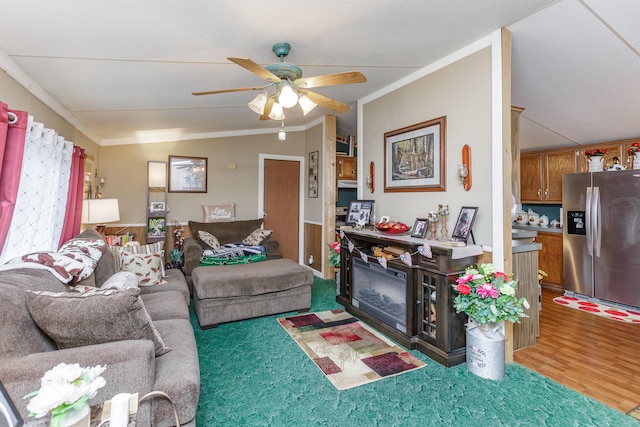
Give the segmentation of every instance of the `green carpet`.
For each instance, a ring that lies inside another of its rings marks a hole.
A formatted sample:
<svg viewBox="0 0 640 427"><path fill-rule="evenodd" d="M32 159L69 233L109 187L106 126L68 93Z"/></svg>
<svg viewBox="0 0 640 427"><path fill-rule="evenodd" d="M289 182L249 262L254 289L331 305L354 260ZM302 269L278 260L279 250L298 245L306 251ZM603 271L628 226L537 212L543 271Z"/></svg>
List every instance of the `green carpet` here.
<svg viewBox="0 0 640 427"><path fill-rule="evenodd" d="M636 420L514 363L507 366L504 381L498 382L482 379L468 372L464 364L448 369L415 350L410 352L428 364L425 368L348 390L338 391L325 378L315 365L277 323L278 315L225 324L202 332L192 311L191 316L199 351L202 387L196 419L199 427L226 426L462 426L640 426ZM342 307L335 302L335 281L315 279L311 311L319 311Z"/></svg>

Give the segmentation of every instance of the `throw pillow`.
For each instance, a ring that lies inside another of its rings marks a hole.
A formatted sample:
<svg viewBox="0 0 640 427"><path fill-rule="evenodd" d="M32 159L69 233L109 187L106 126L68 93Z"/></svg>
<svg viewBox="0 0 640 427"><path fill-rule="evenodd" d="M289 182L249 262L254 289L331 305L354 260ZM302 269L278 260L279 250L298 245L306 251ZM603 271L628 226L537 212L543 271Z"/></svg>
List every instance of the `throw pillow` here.
<svg viewBox="0 0 640 427"><path fill-rule="evenodd" d="M205 231L199 230L198 233L198 238L204 242L206 244L213 249L218 249L220 248L220 244L217 238L213 235Z"/></svg>
<svg viewBox="0 0 640 427"><path fill-rule="evenodd" d="M242 242L246 244L253 245L260 245L264 239L268 237L272 234L272 230L266 230L259 228L248 235Z"/></svg>
<svg viewBox="0 0 640 427"><path fill-rule="evenodd" d="M203 211L203 220L205 223L218 222L227 222L235 220L235 204L227 204L225 205L202 205Z"/></svg>
<svg viewBox="0 0 640 427"><path fill-rule="evenodd" d="M113 254L117 272L121 270L121 253L127 251L125 252L140 254L147 254L160 253L164 261L164 241L160 241L152 244L141 245L137 242L130 242L124 246L116 246L112 247ZM162 273L162 277L166 277L165 267L164 262L161 263Z"/></svg>
<svg viewBox="0 0 640 427"><path fill-rule="evenodd" d="M99 289L121 289L121 290L138 287L138 279L135 273L127 271L122 271L113 275L106 281L102 285Z"/></svg>
<svg viewBox="0 0 640 427"><path fill-rule="evenodd" d="M161 253L145 254L137 254L124 251L120 254L121 266L121 271L126 271L134 273L137 277L139 286L152 286L166 283L162 276L163 255Z"/></svg>
<svg viewBox="0 0 640 427"><path fill-rule="evenodd" d="M139 296L140 290L136 288L124 290L92 290L85 292L70 292L26 291L27 307L34 321L40 329L54 341L59 349L78 347L124 340L147 339L153 341L157 357L172 350L166 346L151 320Z"/></svg>

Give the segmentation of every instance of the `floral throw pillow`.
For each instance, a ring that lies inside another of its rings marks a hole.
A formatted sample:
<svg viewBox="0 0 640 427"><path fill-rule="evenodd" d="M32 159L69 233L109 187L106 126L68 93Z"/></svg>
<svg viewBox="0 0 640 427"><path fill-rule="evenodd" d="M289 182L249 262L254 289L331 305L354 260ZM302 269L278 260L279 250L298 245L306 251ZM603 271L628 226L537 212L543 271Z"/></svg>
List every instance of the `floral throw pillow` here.
<svg viewBox="0 0 640 427"><path fill-rule="evenodd" d="M213 235L205 231L199 230L198 232L198 236L200 240L201 240L210 247L215 250L220 248L220 244L217 238Z"/></svg>
<svg viewBox="0 0 640 427"><path fill-rule="evenodd" d="M268 237L272 234L272 230L266 230L259 228L250 233L242 242L251 245L260 245L264 239Z"/></svg>
<svg viewBox="0 0 640 427"><path fill-rule="evenodd" d="M139 286L152 286L166 283L162 275L162 270L163 258L162 253L142 254L131 253L125 251L120 254L121 267L121 271L126 271L134 273L137 277Z"/></svg>

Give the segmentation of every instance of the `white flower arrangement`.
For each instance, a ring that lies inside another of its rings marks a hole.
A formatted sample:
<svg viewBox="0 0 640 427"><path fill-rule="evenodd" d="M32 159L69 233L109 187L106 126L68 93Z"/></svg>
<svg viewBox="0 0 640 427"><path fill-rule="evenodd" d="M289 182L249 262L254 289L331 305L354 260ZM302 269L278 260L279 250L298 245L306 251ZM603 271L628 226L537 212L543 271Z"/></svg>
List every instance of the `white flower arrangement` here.
<svg viewBox="0 0 640 427"><path fill-rule="evenodd" d="M51 413L51 427L59 426L64 418L68 411L82 408L88 400L96 395L98 389L104 386L106 382L100 375L105 371L106 366L97 366L90 368L83 368L76 364L69 364L61 363L45 373L41 380L41 388L25 396L24 398L32 398L26 408L30 411L29 415L39 419Z"/></svg>

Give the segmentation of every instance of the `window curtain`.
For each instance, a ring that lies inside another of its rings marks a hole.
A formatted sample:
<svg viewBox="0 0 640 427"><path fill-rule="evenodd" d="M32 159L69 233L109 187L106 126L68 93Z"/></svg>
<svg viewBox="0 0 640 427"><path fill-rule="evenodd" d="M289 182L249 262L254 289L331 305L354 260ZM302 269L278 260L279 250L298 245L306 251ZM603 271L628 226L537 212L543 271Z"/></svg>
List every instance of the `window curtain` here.
<svg viewBox="0 0 640 427"><path fill-rule="evenodd" d="M32 116L28 116L22 164L15 207L0 259L0 262L5 262L20 255L37 251L57 250L63 235L68 208L68 202L70 197L78 204L73 211L73 220L75 224L77 209L81 209L81 200L74 194L70 195L70 182L77 183L78 177L72 175L74 145L57 134L54 130L45 128L43 124L34 121ZM78 191L74 188L71 192Z"/></svg>
<svg viewBox="0 0 640 427"><path fill-rule="evenodd" d="M0 102L0 248L3 248L5 243L13 215L17 197L24 152L26 132L28 120L28 113L21 111L9 110L8 105L4 103Z"/></svg>
<svg viewBox="0 0 640 427"><path fill-rule="evenodd" d="M71 167L69 183L69 189L66 206L66 214L61 237L57 245L60 246L65 242L79 233L81 225L82 201L84 194L84 160L86 157L84 149L74 146Z"/></svg>

